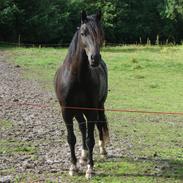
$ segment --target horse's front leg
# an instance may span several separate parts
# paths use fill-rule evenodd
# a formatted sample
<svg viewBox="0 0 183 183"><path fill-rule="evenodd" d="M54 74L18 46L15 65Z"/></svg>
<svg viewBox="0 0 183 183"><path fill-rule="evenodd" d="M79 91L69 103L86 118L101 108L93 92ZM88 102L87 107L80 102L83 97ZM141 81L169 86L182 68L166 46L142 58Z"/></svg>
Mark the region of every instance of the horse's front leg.
<svg viewBox="0 0 183 183"><path fill-rule="evenodd" d="M70 175L72 176L76 174L78 170L78 169L76 165L77 163L77 159L75 153L76 135L75 137L73 126L73 116L71 112L69 111L62 111L63 118L65 122L67 130L67 140L70 148L71 156L71 166L69 172Z"/></svg>
<svg viewBox="0 0 183 183"><path fill-rule="evenodd" d="M88 160L87 164L86 177L87 179L91 178L94 174L94 170L93 168L94 164L93 157L93 150L95 143L94 132L95 124L97 120L98 116L97 112L90 112L87 116L87 130L86 143L88 150Z"/></svg>
<svg viewBox="0 0 183 183"><path fill-rule="evenodd" d="M77 113L75 116L75 117L77 120L79 124L80 132L81 130L82 140L82 145L81 156L79 161L82 166L85 165L86 165L87 161L87 156L88 158L87 154L88 155L86 143L86 121L82 113Z"/></svg>

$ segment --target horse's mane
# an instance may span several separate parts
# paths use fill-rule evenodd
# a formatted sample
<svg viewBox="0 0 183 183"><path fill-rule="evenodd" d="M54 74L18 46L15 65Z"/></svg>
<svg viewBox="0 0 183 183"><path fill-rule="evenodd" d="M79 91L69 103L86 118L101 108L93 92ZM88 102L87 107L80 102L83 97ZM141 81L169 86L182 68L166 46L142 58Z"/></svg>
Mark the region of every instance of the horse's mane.
<svg viewBox="0 0 183 183"><path fill-rule="evenodd" d="M77 30L75 33L69 46L68 53L71 57L75 55L73 54L75 54L77 50L77 46L78 42L79 31Z"/></svg>

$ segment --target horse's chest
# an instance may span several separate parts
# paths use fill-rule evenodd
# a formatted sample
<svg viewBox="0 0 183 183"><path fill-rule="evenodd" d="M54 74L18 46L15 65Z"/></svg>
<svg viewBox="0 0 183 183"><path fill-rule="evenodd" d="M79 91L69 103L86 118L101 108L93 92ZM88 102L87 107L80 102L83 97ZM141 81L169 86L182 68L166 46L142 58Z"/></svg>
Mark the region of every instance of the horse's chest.
<svg viewBox="0 0 183 183"><path fill-rule="evenodd" d="M84 105L87 101L87 97L86 93L81 90L78 90L74 91L72 97L71 98L72 100L70 101L76 105L81 104L79 105Z"/></svg>
<svg viewBox="0 0 183 183"><path fill-rule="evenodd" d="M97 89L97 92L99 101L103 100L107 94L107 89L108 91L107 86L108 88L107 81L107 77L106 73L102 67L100 65L98 69L99 70L97 70L93 73L96 81L95 85L95 89Z"/></svg>
<svg viewBox="0 0 183 183"><path fill-rule="evenodd" d="M77 82L72 85L69 90L68 93L67 98L66 96L67 103L78 106L85 106L92 102L93 101L97 101L99 92L99 88L96 87L96 83L92 83L88 81L89 82Z"/></svg>
<svg viewBox="0 0 183 183"><path fill-rule="evenodd" d="M85 106L89 104L94 103L96 104L104 100L105 100L107 92L107 77L105 72L100 66L99 68L94 70L89 74L91 75L85 75L85 77L80 77L78 80L77 76L71 83L68 87L67 98L66 96L67 103L69 103L71 105L81 106Z"/></svg>

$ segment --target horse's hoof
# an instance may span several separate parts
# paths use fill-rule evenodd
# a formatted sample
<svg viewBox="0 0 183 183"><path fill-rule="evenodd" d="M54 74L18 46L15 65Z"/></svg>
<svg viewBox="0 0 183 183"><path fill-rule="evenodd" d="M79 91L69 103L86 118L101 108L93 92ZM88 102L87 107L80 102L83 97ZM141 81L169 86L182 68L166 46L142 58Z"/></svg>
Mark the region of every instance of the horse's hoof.
<svg viewBox="0 0 183 183"><path fill-rule="evenodd" d="M85 175L86 179L91 179L94 175L95 174L93 168L92 168L88 166L88 168Z"/></svg>
<svg viewBox="0 0 183 183"><path fill-rule="evenodd" d="M86 179L90 179L94 176L94 172L90 173L87 173L86 171L86 176L85 174Z"/></svg>
<svg viewBox="0 0 183 183"><path fill-rule="evenodd" d="M70 176L74 176L78 174L78 167L77 169L76 165L71 165L70 169L69 170L69 174Z"/></svg>
<svg viewBox="0 0 183 183"><path fill-rule="evenodd" d="M100 154L101 159L107 159L108 155L106 154Z"/></svg>
<svg viewBox="0 0 183 183"><path fill-rule="evenodd" d="M107 151L105 149L101 149L100 151L100 155L102 159L106 159L108 156Z"/></svg>
<svg viewBox="0 0 183 183"><path fill-rule="evenodd" d="M82 158L80 158L79 162L81 166L85 166L87 164L87 160Z"/></svg>
<svg viewBox="0 0 183 183"><path fill-rule="evenodd" d="M70 176L74 176L77 175L77 172L72 170L69 170L69 174Z"/></svg>

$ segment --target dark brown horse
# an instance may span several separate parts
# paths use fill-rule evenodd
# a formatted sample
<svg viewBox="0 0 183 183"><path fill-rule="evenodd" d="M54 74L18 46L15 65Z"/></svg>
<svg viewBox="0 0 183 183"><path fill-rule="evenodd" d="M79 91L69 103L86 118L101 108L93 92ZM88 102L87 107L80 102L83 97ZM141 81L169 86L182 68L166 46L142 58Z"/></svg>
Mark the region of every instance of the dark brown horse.
<svg viewBox="0 0 183 183"><path fill-rule="evenodd" d="M104 155L106 153L104 145L106 140L108 137L108 130L106 117L104 113L104 103L106 99L108 90L107 79L107 69L106 65L102 59L100 53L100 48L103 42L103 32L100 21L101 19L101 12L99 11L94 15L87 16L86 12L84 10L81 15L81 25L76 32L72 40L66 57L62 65L56 73L55 80L55 86L56 94L62 109L62 115L67 128L67 138L71 153L71 162L70 175L72 175L78 170L76 165L77 161L75 154L75 149L76 139L73 128L73 117L78 121L80 130L82 135L82 142L83 140L80 162L82 165L87 159L88 167L87 165L86 177L90 178L94 172L93 169L93 150L95 143L94 132L95 124L99 131L99 141L100 153ZM102 110L93 110L95 109L87 110L83 108L97 108Z"/></svg>

